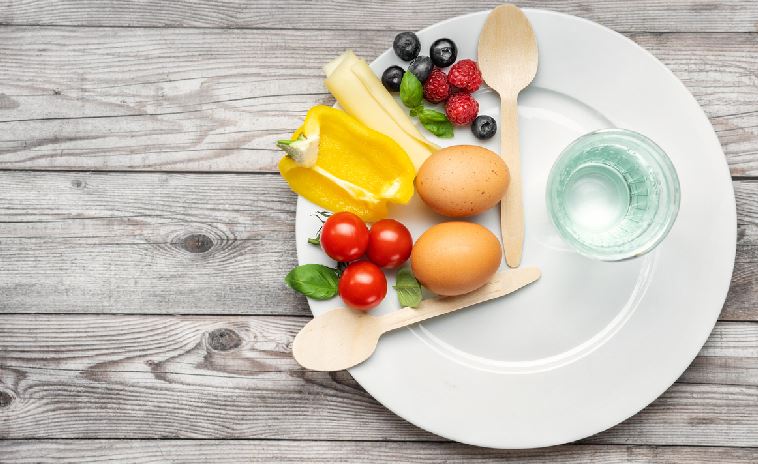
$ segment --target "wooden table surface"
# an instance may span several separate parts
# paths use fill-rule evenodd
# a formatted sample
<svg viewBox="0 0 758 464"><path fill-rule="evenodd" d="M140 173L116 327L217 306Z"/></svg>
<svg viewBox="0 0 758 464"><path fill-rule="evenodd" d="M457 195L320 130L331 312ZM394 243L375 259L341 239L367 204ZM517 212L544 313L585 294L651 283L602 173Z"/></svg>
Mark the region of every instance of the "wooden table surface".
<svg viewBox="0 0 758 464"><path fill-rule="evenodd" d="M281 0L181 0L157 2L0 0L0 439L0 462L271 462L512 461L533 463L758 462L758 57L758 3L753 0L532 1L519 4L581 15L624 33L668 65L700 102L722 142L734 181L738 215L737 257L730 293L713 334L689 369L665 394L639 414L605 432L570 445L530 451L496 451L452 443L410 425L378 404L345 371L332 374L303 371L290 357L292 336L311 317L305 300L286 289L281 278L296 263L294 237L295 197L274 169L279 156L272 143L294 131L310 106L334 102L323 86L321 65L348 47L370 60L388 47L397 31L418 29L448 17L489 8L497 2L481 0L393 0L384 2Z"/></svg>

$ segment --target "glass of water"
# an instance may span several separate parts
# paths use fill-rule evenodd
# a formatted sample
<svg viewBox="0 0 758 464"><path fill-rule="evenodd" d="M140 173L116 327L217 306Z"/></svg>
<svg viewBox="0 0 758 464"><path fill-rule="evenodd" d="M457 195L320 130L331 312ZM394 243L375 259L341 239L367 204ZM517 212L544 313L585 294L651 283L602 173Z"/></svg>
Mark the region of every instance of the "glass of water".
<svg viewBox="0 0 758 464"><path fill-rule="evenodd" d="M548 178L546 197L548 213L561 236L580 253L588 257L608 261L616 261L644 255L662 241L674 223L679 208L680 190L677 174L670 160L663 150L647 137L632 131L620 129L606 129L589 133L572 142L560 155L553 167Z"/></svg>

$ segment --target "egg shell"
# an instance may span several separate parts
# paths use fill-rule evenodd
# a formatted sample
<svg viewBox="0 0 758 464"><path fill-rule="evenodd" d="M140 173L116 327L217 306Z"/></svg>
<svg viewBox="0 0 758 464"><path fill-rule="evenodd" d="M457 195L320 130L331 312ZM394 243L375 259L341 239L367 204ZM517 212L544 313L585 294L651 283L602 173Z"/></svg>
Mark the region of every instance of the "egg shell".
<svg viewBox="0 0 758 464"><path fill-rule="evenodd" d="M510 179L508 167L499 155L483 147L468 145L456 145L439 150L426 159L418 171L415 183L418 194L431 209L442 215L456 218L476 215L496 205L505 195Z"/></svg>
<svg viewBox="0 0 758 464"><path fill-rule="evenodd" d="M421 284L431 291L439 295L450 296L467 293L480 287L490 280L499 267L502 255L500 243L495 235L486 228L478 224L465 222L444 222L431 227L420 236L414 245L411 256L411 266L414 275Z"/></svg>

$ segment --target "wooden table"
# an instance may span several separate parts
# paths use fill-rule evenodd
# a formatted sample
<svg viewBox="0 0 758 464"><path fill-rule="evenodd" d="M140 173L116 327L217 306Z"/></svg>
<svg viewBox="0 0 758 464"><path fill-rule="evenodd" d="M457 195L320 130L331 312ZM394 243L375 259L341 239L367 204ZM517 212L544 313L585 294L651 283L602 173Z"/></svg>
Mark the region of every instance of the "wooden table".
<svg viewBox="0 0 758 464"><path fill-rule="evenodd" d="M737 259L730 293L715 330L696 360L671 389L644 411L606 432L570 445L532 451L496 451L454 444L410 425L378 404L345 371L332 374L304 371L289 354L293 335L311 317L304 299L287 290L281 278L296 263L294 236L295 196L277 174L274 141L293 132L310 106L334 102L323 87L321 66L348 46L369 60L388 47L396 31L418 29L448 17L492 7L493 1L416 0L383 2L280 0L226 0L143 2L0 0L0 438L0 462L80 462L112 459L116 462L291 462L488 460L549 463L708 462L758 462L758 114L758 3L753 0L534 1L519 4L554 9L589 18L624 33L665 62L697 98L720 136L734 180L738 213Z"/></svg>

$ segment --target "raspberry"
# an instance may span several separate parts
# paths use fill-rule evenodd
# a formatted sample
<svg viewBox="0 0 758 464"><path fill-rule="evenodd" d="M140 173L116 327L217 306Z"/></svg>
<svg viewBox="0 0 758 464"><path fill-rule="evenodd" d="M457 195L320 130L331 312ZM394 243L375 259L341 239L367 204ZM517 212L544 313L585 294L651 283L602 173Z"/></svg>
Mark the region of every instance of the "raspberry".
<svg viewBox="0 0 758 464"><path fill-rule="evenodd" d="M435 67L430 74L423 86L424 99L432 103L438 103L446 100L450 94L450 87L448 83L447 77L443 71Z"/></svg>
<svg viewBox="0 0 758 464"><path fill-rule="evenodd" d="M476 118L479 108L478 102L469 94L465 93L455 93L449 97L446 106L446 113L449 120L455 125L463 126L471 123Z"/></svg>
<svg viewBox="0 0 758 464"><path fill-rule="evenodd" d="M449 84L459 89L469 92L473 92L479 89L479 88L482 83L482 77L476 62L469 59L465 59L457 62L449 69L448 80Z"/></svg>

